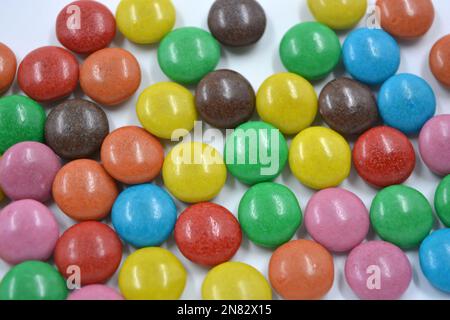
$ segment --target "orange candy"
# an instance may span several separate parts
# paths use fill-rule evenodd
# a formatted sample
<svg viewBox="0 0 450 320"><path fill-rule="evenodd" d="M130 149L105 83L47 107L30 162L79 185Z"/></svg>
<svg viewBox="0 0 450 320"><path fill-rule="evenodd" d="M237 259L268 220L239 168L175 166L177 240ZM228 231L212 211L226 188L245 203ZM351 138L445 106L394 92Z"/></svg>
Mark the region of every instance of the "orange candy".
<svg viewBox="0 0 450 320"><path fill-rule="evenodd" d="M16 58L14 54L9 47L2 43L0 43L0 94L8 90L12 83L15 77L17 67L17 63Z"/></svg>
<svg viewBox="0 0 450 320"><path fill-rule="evenodd" d="M450 88L450 34L437 41L433 47L431 51L429 60L431 69L436 79L446 86Z"/></svg>

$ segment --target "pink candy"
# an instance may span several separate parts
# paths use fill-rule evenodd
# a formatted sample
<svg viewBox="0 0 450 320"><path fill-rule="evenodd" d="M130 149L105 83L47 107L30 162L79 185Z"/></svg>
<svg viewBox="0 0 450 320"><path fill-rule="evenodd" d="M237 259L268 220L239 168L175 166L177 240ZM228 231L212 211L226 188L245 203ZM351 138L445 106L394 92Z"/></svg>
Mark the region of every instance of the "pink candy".
<svg viewBox="0 0 450 320"><path fill-rule="evenodd" d="M69 295L68 300L124 300L124 298L117 292L113 289L107 286L103 285L89 285L74 291Z"/></svg>

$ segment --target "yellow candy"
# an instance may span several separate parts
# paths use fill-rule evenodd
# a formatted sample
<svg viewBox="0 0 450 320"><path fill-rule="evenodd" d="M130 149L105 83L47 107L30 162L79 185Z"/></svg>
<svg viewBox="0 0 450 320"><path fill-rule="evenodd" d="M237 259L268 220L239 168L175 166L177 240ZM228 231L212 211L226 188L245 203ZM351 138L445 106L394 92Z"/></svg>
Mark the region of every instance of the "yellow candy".
<svg viewBox="0 0 450 320"><path fill-rule="evenodd" d="M202 296L204 300L272 300L272 291L270 286L267 281L261 273L250 265L238 262L227 262L213 268L213 269L209 271L202 285Z"/></svg>
<svg viewBox="0 0 450 320"><path fill-rule="evenodd" d="M271 124L279 129L282 133L290 135L295 134L310 126L316 117L318 109L318 102L316 93L312 85L305 79L297 75L290 73L279 73L268 78L261 86L257 94L257 111L263 121Z"/></svg>
<svg viewBox="0 0 450 320"><path fill-rule="evenodd" d="M184 290L186 282L187 274L181 262L169 250L153 247L138 250L129 256L125 261L120 271L119 278L119 288L124 297L129 300L172 300L179 299Z"/></svg>
<svg viewBox="0 0 450 320"><path fill-rule="evenodd" d="M123 33L125 37L134 42L140 44L151 44L159 42L165 35L171 31L174 26L176 18L176 12L171 0L121 0L116 11L116 20L119 30Z"/></svg>
<svg viewBox="0 0 450 320"><path fill-rule="evenodd" d="M155 136L165 139L177 139L186 134L193 129L197 116L193 94L187 89L180 85L172 82L161 82L153 85L144 90L141 94L137 103L137 114L140 121L144 128Z"/></svg>
<svg viewBox="0 0 450 320"><path fill-rule="evenodd" d="M308 0L308 5L311 12L317 21L325 24L331 28L337 30L343 30L352 28L359 22L366 12L367 8L367 0Z"/></svg>
<svg viewBox="0 0 450 320"><path fill-rule="evenodd" d="M333 130L322 127L313 127L300 132L293 140L290 148L289 161L291 170L296 177L305 185L314 189L323 189L337 186L348 177L351 167L351 153L350 146L344 138Z"/></svg>

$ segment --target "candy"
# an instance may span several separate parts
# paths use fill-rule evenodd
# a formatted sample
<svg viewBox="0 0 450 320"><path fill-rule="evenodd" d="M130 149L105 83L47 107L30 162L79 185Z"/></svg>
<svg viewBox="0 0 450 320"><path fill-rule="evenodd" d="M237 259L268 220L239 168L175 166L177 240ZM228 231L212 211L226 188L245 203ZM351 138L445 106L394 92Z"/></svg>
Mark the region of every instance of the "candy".
<svg viewBox="0 0 450 320"><path fill-rule="evenodd" d="M421 156L424 162L430 170L439 175L443 176L450 173L450 115L438 115L429 120L423 127L419 136L419 148Z"/></svg>
<svg viewBox="0 0 450 320"><path fill-rule="evenodd" d="M242 235L240 226L237 220L230 211L219 205L211 203L201 203L189 207L181 214L176 223L174 235L177 246L184 256L195 263L206 266L214 266L225 262L231 259L235 254L241 245Z"/></svg>
<svg viewBox="0 0 450 320"><path fill-rule="evenodd" d="M340 59L341 53L341 46L338 38L335 32L323 24L316 22L305 22L292 27L284 36L280 45L280 56L283 63L287 70L304 77L309 80L317 80L326 77L337 65Z"/></svg>
<svg viewBox="0 0 450 320"><path fill-rule="evenodd" d="M367 182L377 187L384 187L405 182L411 175L415 167L416 161L415 152L413 146L406 136L398 130L385 126L380 126L369 130L359 137L353 149L353 161L358 174Z"/></svg>
<svg viewBox="0 0 450 320"><path fill-rule="evenodd" d="M78 62L73 54L62 48L54 46L45 46L37 49L29 53L22 61L18 70L18 82L21 89L30 97L35 100L43 102L51 102L65 97L71 94L77 88L79 77L79 69Z"/></svg>
<svg viewBox="0 0 450 320"><path fill-rule="evenodd" d="M11 264L16 264L30 260L39 260L44 261L49 259L52 253L59 236L59 229L58 224L52 212L45 206L34 200L22 200L11 203L1 211L0 218L0 258Z"/></svg>
<svg viewBox="0 0 450 320"><path fill-rule="evenodd" d="M368 87L358 82L348 78L339 78L328 83L323 89L319 97L319 110L322 117L329 126L334 130L344 135L357 135L374 126L378 119L378 110L377 103L374 96Z"/></svg>
<svg viewBox="0 0 450 320"><path fill-rule="evenodd" d="M401 249L389 243L381 241L371 241L360 245L351 251L346 261L345 268L345 274L346 280L353 291L359 298L367 300L392 300L399 299L408 288L412 279L412 268L407 256L403 253Z"/></svg>
<svg viewBox="0 0 450 320"><path fill-rule="evenodd" d="M202 78L215 69L219 62L221 53L221 49L219 44L210 33L202 29L194 27L185 27L174 30L170 33L162 40L158 49L158 62L163 72L171 79L177 82L188 84L197 84Z"/></svg>
<svg viewBox="0 0 450 320"><path fill-rule="evenodd" d="M285 299L294 300L314 300L322 298L331 289L334 279L334 265L332 255L321 245L309 240L296 240L285 244L277 249L273 254L270 260L269 269L269 275L270 281L275 290Z"/></svg>
<svg viewBox="0 0 450 320"><path fill-rule="evenodd" d="M378 235L384 240L392 243L403 249L410 249L418 247L425 237L431 232L434 222L433 211L427 199L418 191L412 188L405 186L398 185L385 188L378 193L374 199L370 211L370 218L372 226Z"/></svg>
<svg viewBox="0 0 450 320"><path fill-rule="evenodd" d="M107 286L103 285L93 284L95 285L89 285L77 290L73 291L66 300L104 300L102 301L109 300L124 300L124 298L115 290Z"/></svg>
<svg viewBox="0 0 450 320"><path fill-rule="evenodd" d="M128 188L120 194L113 206L112 213L112 222L117 232L123 240L138 248L161 245L171 234L174 228L177 217L177 211L174 203L172 199L165 190L155 185L149 184L145 184Z"/></svg>
<svg viewBox="0 0 450 320"><path fill-rule="evenodd" d="M227 138L225 148L225 157L227 167L231 174L243 183L250 185L275 179L283 170L286 164L288 155L288 147L285 138L275 127L263 122L248 122L241 125Z"/></svg>
<svg viewBox="0 0 450 320"><path fill-rule="evenodd" d="M114 39L116 31L116 24L114 16L108 8L99 2L82 0L83 1L74 1L63 8L58 15L56 23L56 31L57 37L61 44L70 50L80 54L89 54L104 48L108 46Z"/></svg>
<svg viewBox="0 0 450 320"><path fill-rule="evenodd" d="M234 128L247 121L252 117L255 107L255 93L250 83L240 74L231 70L219 70L209 74L201 80L196 90L196 108L203 119L208 123L218 128Z"/></svg>
<svg viewBox="0 0 450 320"><path fill-rule="evenodd" d="M351 32L346 39L343 46L343 61L346 68L353 78L369 85L376 85L381 84L396 73L400 64L400 49L397 43L389 34L382 30L376 29L360 28Z"/></svg>
<svg viewBox="0 0 450 320"><path fill-rule="evenodd" d="M45 126L45 138L46 142L60 157L71 160L74 159L86 158L91 156L98 152L104 139L109 132L109 126L108 119L104 111L95 104L90 101L79 99L65 101L52 109L48 116Z"/></svg>
<svg viewBox="0 0 450 320"><path fill-rule="evenodd" d="M116 15L117 24L119 29L127 39L139 44L153 44L159 42L165 35L171 31L175 23L176 17L176 12L171 0L121 0L117 8Z"/></svg>
<svg viewBox="0 0 450 320"><path fill-rule="evenodd" d="M342 30L354 27L362 18L365 15L367 7L367 0L323 0L319 1L315 0L308 0L308 7L316 20L336 30Z"/></svg>
<svg viewBox="0 0 450 320"><path fill-rule="evenodd" d="M258 184L249 189L244 195L239 204L239 221L244 232L251 241L259 245L270 248L275 248L283 244L292 239L302 222L302 212L298 201L294 193L288 188L279 184L269 182Z"/></svg>
<svg viewBox="0 0 450 320"><path fill-rule="evenodd" d="M211 269L205 278L202 287L202 296L204 300L272 300L272 291L269 284L262 274L258 270L251 266L240 262L226 262Z"/></svg>
<svg viewBox="0 0 450 320"><path fill-rule="evenodd" d="M50 148L43 144L36 142L21 142L8 149L1 159L0 166L0 183L3 190L8 197L12 200L32 199L41 202L50 201L52 184L55 176L61 167L60 159Z"/></svg>
<svg viewBox="0 0 450 320"><path fill-rule="evenodd" d="M4 44L0 42L0 94L6 92L10 87L14 80L16 72L17 67L17 63L16 56L10 48Z"/></svg>
<svg viewBox="0 0 450 320"><path fill-rule="evenodd" d="M29 261L20 264L14 267L5 275L0 284L0 300L62 300L66 299L68 292L64 279L57 271L57 270L47 263L35 261Z"/></svg>
<svg viewBox="0 0 450 320"><path fill-rule="evenodd" d="M391 78L384 83L381 88L378 97L378 101L380 116L387 125L398 129L406 134L414 134L418 133L424 125L436 112L436 98L432 88L425 80L417 76L410 74L400 74Z"/></svg>
<svg viewBox="0 0 450 320"><path fill-rule="evenodd" d="M102 163L105 169L112 177L121 182L128 184L139 184L151 181L158 176L162 168L164 157L164 150L160 142L154 137L143 129L135 126L130 126L117 129L107 136L103 143L101 150L101 157Z"/></svg>
<svg viewBox="0 0 450 320"><path fill-rule="evenodd" d="M82 90L93 100L103 105L110 106L115 106L125 101L135 93L141 82L141 72L139 63L131 53L123 49L117 48L107 48L96 52L89 56L81 66L80 75L80 82Z"/></svg>
<svg viewBox="0 0 450 320"><path fill-rule="evenodd" d="M192 130L197 119L197 110L196 112L194 97L189 90L178 84L171 82L162 82L153 85L144 90L140 95L136 108L137 114L140 121L144 128L151 133L159 138L177 140L183 136L187 135Z"/></svg>
<svg viewBox="0 0 450 320"><path fill-rule="evenodd" d="M292 173L296 176L298 180L307 186L314 189L323 189L337 186L347 178L350 172L351 166L351 152L350 147L345 139L333 130L322 127L313 127L300 132L294 139L291 144L289 155L289 162Z"/></svg>
<svg viewBox="0 0 450 320"><path fill-rule="evenodd" d="M24 141L31 141L44 142L44 128L46 116L44 109L37 103L27 97L16 95L0 98L0 154L2 154L9 148L15 144Z"/></svg>
<svg viewBox="0 0 450 320"><path fill-rule="evenodd" d="M303 78L293 73L278 73L266 79L259 89L257 95L256 103L257 111L262 120L276 127L283 133L289 135L295 134L308 127L312 124L316 116L318 107L317 96L313 86Z"/></svg>
<svg viewBox="0 0 450 320"><path fill-rule="evenodd" d="M449 88L450 86L450 35L447 35L435 43L430 53L429 60L430 68L436 79Z"/></svg>
<svg viewBox="0 0 450 320"><path fill-rule="evenodd" d="M226 166L220 153L214 148L206 144L198 142L189 142L179 144L173 148L166 158L163 165L163 181L168 190L179 200L189 203L197 203L211 200L217 196L225 184L227 176Z"/></svg>
<svg viewBox="0 0 450 320"><path fill-rule="evenodd" d="M159 248L145 248L137 251L128 256L123 265L120 271L119 278L119 284L120 290L125 298L129 300L172 300L179 299L184 290L187 276L186 271L181 263L172 253L165 249Z"/></svg>
<svg viewBox="0 0 450 320"><path fill-rule="evenodd" d="M208 25L211 32L218 41L225 45L236 47L248 46L257 42L263 35L265 31L267 22L265 12L261 5L256 0L216 0L213 4L209 12L208 19Z"/></svg>
<svg viewBox="0 0 450 320"><path fill-rule="evenodd" d="M441 181L436 191L434 201L436 211L440 219L446 227L450 227L450 174Z"/></svg>
<svg viewBox="0 0 450 320"><path fill-rule="evenodd" d="M61 210L67 215L73 219L80 221L93 220L100 220L108 216L118 194L118 189L115 181L111 178L100 164L92 160L81 159L73 161L67 164L58 172L53 183L53 196L56 203Z"/></svg>

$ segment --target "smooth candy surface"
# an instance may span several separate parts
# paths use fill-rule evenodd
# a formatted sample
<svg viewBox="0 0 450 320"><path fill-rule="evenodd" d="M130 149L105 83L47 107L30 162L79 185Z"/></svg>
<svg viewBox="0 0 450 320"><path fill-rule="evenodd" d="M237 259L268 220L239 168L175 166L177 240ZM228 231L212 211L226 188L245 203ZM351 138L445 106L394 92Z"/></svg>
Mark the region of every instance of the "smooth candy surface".
<svg viewBox="0 0 450 320"><path fill-rule="evenodd" d="M16 57L13 51L6 45L0 42L0 94L6 92L10 87L14 80L16 73L17 66L17 62Z"/></svg>
<svg viewBox="0 0 450 320"><path fill-rule="evenodd" d="M450 174L441 181L436 191L434 201L436 211L440 219L445 226L450 228Z"/></svg>
<svg viewBox="0 0 450 320"><path fill-rule="evenodd" d="M316 20L336 30L342 30L352 28L359 22L366 12L367 6L367 0L323 0L319 1L315 0L308 0L308 5L311 12Z"/></svg>
<svg viewBox="0 0 450 320"><path fill-rule="evenodd" d="M66 300L80 300L84 301L91 300L103 300L101 301L110 300L124 300L124 298L115 290L109 287L104 285L95 284L93 285L89 285L81 288L72 292Z"/></svg>
<svg viewBox="0 0 450 320"><path fill-rule="evenodd" d="M443 84L448 87L450 87L450 35L446 35L435 43L430 53L429 62L431 70L438 81L439 80Z"/></svg>

